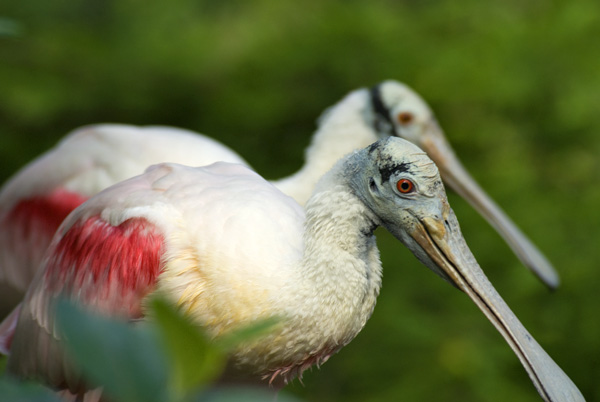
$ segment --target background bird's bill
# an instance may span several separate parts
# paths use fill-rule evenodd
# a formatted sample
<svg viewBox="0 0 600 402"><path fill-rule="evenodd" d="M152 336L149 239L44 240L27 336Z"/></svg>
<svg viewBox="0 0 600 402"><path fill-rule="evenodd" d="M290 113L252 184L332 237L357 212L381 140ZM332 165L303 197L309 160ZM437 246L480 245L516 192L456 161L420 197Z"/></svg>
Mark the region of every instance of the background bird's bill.
<svg viewBox="0 0 600 402"><path fill-rule="evenodd" d="M422 262L463 291L472 299L504 337L519 358L543 399L547 401L584 401L583 397L575 385L533 338L527 331L494 288L482 271L463 238L455 214L447 205L440 219L429 217L415 219L417 223L410 234L429 257L429 261L425 258Z"/></svg>
<svg viewBox="0 0 600 402"><path fill-rule="evenodd" d="M550 263L537 248L519 229L501 209L481 188L469 174L455 155L442 130L434 119L427 122L428 128L423 130L424 134L417 144L431 157L436 164L445 183L471 204L499 233L506 241L524 265L530 269L544 284L553 289L559 286L560 280L558 274Z"/></svg>

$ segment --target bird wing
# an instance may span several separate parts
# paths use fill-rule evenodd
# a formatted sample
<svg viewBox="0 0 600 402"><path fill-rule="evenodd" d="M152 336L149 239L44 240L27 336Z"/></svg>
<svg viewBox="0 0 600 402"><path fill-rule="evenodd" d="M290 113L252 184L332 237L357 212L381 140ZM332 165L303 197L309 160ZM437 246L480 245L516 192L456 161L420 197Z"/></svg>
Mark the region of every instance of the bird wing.
<svg viewBox="0 0 600 402"><path fill-rule="evenodd" d="M29 164L9 180L0 190L0 285L5 284L24 292L32 278L55 231L66 216L75 208L91 196L113 184L142 173L148 166L163 162L175 162L198 167L218 161L246 164L246 162L233 151L214 140L200 134L178 128L153 126L145 127L111 124L103 124L77 129L64 138L58 145Z"/></svg>
<svg viewBox="0 0 600 402"><path fill-rule="evenodd" d="M68 298L90 309L111 316L136 319L144 316L144 299L154 291L160 290L186 311L219 331L230 321L257 318L271 302L265 297L271 288L279 288L289 276L287 268L301 256L303 211L292 199L284 195L255 173L240 165L219 163L203 168L191 168L173 164L154 165L146 173L106 189L76 209L59 228L44 259L43 268L36 276L24 300L10 352L8 371L21 376L42 378L55 387L67 386L74 392L79 391L82 384L78 375L65 359L59 341L60 335L55 325L54 307L58 298ZM257 300L253 308L248 308L249 300Z"/></svg>

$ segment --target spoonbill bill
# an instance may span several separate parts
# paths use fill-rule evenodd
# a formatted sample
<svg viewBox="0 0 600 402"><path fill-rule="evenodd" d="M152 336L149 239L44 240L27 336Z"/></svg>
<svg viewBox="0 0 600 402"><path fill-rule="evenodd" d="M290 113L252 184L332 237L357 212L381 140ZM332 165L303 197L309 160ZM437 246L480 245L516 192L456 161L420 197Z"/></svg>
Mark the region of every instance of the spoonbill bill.
<svg viewBox="0 0 600 402"><path fill-rule="evenodd" d="M112 186L89 199L66 218L53 239L39 272L29 289L21 307L7 365L8 372L21 377L41 379L54 388L66 387L76 395L86 391L78 371L66 360L55 327L53 308L59 298L66 298L90 310L126 320L144 319L145 300L157 292L215 337L262 318L280 317L280 325L267 335L240 346L230 356L232 366L257 382L285 383L313 365L322 363L358 335L373 311L382 281L382 268L373 232L379 225L387 229L425 265L447 281L466 293L501 333L517 355L544 401L584 401L576 386L524 328L482 272L462 236L456 216L449 205L436 164L418 147L404 140L391 137L345 156L322 177L304 208L245 166L219 162L199 169L170 163L153 166L141 175Z"/></svg>
<svg viewBox="0 0 600 402"><path fill-rule="evenodd" d="M1 294L16 293L13 301L4 301L5 308L13 307L22 296L33 277L51 238L58 226L71 210L94 194L111 185L143 172L147 166L162 162L175 162L192 166L200 166L219 161L245 163L243 159L233 151L208 137L185 130L166 127L143 127L105 124L80 128L63 139L57 146L23 168L0 189L0 290ZM386 81L371 89L360 89L352 92L337 104L327 110L320 119L318 129L306 151L305 164L297 173L275 182L277 187L303 205L311 194L316 182L337 160L350 151L364 147L383 137L396 136L407 139L424 149L438 165L445 182L476 208L505 239L522 261L550 287L558 287L558 275L545 257L473 180L455 156L431 110L421 97L405 85L395 81Z"/></svg>

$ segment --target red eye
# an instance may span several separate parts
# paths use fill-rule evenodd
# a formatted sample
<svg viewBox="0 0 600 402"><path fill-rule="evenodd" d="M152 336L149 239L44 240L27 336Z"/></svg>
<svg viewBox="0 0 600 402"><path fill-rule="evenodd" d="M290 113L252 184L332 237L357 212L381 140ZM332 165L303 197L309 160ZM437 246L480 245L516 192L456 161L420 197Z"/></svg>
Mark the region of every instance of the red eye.
<svg viewBox="0 0 600 402"><path fill-rule="evenodd" d="M408 112L402 112L398 114L397 117L398 122L404 125L412 122L414 118L414 116L412 113Z"/></svg>
<svg viewBox="0 0 600 402"><path fill-rule="evenodd" d="M398 190L402 193L408 193L412 192L414 188L414 184L410 180L406 179L400 179L397 183L396 185Z"/></svg>

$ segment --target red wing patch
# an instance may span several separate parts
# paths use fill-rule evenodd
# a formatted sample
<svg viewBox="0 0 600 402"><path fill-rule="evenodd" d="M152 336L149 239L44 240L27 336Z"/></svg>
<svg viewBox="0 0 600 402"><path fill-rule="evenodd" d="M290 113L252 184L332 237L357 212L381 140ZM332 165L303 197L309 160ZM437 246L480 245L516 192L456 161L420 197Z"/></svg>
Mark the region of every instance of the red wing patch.
<svg viewBox="0 0 600 402"><path fill-rule="evenodd" d="M131 318L141 317L141 302L144 296L151 292L161 271L161 257L163 253L164 239L156 227L143 218L131 218L116 226L112 226L96 216L72 226L53 247L46 265L46 281L49 291L61 293L66 296L77 298L85 304L95 306L112 314L122 313Z"/></svg>
<svg viewBox="0 0 600 402"><path fill-rule="evenodd" d="M0 242L4 255L0 256L4 270L13 272L7 276L14 278L8 282L19 289L24 291L33 277L54 234L66 216L74 209L85 201L87 197L62 189L57 189L50 193L20 200L5 217L0 224Z"/></svg>
<svg viewBox="0 0 600 402"><path fill-rule="evenodd" d="M88 199L77 193L71 192L64 189L56 189L51 193L26 199L19 201L8 216L7 221L18 222L23 237L27 237L42 232L51 237L67 215L78 206Z"/></svg>

